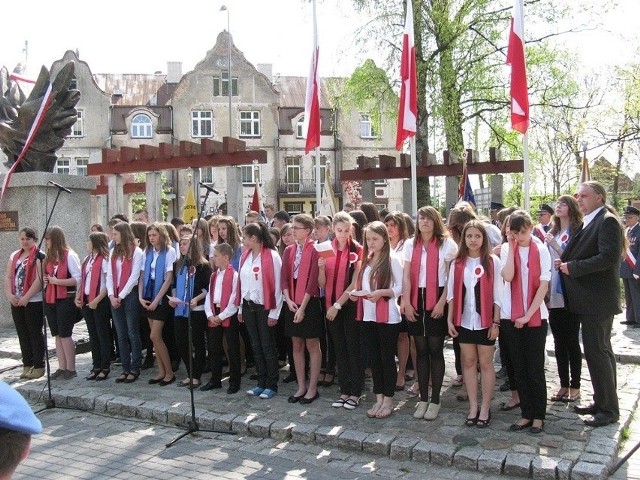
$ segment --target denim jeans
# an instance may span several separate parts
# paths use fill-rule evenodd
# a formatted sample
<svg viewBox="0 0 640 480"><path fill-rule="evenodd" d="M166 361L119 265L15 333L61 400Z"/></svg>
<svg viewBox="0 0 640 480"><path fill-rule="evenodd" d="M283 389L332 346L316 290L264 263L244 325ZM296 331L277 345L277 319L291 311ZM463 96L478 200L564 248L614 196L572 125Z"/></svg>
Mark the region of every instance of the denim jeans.
<svg viewBox="0 0 640 480"><path fill-rule="evenodd" d="M134 290L122 300L120 307L116 309L111 307L113 321L117 331L118 343L123 372L128 373L139 373L141 368L142 350L139 330L140 316L137 290Z"/></svg>

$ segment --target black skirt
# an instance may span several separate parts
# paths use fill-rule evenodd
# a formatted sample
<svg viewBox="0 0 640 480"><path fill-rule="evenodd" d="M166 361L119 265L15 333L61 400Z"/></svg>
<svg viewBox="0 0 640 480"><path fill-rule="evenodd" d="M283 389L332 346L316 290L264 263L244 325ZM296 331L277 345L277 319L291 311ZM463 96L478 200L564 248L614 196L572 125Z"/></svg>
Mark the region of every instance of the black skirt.
<svg viewBox="0 0 640 480"><path fill-rule="evenodd" d="M318 338L322 335L322 327L323 319L320 301L319 297L312 297L307 304L303 320L299 323L293 323L295 313L290 311L285 301L282 308L286 309L285 320L285 335L291 337L295 337L307 339Z"/></svg>
<svg viewBox="0 0 640 480"><path fill-rule="evenodd" d="M431 318L431 311L423 312L424 304L424 288L420 288L418 294L418 309L415 314L416 322L408 321L408 331L409 335L426 337L431 336L446 336L448 333L447 318L448 306L446 303L444 309L443 316L439 318ZM442 294L443 289L441 286L439 290L439 295Z"/></svg>
<svg viewBox="0 0 640 480"><path fill-rule="evenodd" d="M458 335L457 339L460 344L472 344L490 346L495 346L495 340L489 340L488 335L489 329L476 330L472 330L461 327L456 327L457 332L458 330Z"/></svg>
<svg viewBox="0 0 640 480"><path fill-rule="evenodd" d="M163 299L161 304L157 306L155 310L150 311L141 306L140 308L141 314L143 318L156 320L165 322L171 318L174 310L169 305L166 296Z"/></svg>

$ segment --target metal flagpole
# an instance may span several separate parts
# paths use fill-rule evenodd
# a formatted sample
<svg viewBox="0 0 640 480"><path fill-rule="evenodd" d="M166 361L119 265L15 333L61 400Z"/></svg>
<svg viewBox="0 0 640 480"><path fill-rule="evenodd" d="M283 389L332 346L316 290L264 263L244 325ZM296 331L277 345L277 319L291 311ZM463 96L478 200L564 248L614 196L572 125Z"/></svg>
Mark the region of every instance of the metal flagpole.
<svg viewBox="0 0 640 480"><path fill-rule="evenodd" d="M320 148L316 146L315 151L315 166L316 188L316 215L320 213L321 203L321 185L320 170L321 172L320 165Z"/></svg>
<svg viewBox="0 0 640 480"><path fill-rule="evenodd" d="M528 133L523 133L523 152L524 174L524 196L525 194L524 203L524 207L525 211L529 211L530 207L530 197L529 174L529 163L528 140Z"/></svg>
<svg viewBox="0 0 640 480"><path fill-rule="evenodd" d="M417 202L417 176L416 153L416 139L414 134L410 139L411 168L412 209L411 214L416 216L418 207Z"/></svg>

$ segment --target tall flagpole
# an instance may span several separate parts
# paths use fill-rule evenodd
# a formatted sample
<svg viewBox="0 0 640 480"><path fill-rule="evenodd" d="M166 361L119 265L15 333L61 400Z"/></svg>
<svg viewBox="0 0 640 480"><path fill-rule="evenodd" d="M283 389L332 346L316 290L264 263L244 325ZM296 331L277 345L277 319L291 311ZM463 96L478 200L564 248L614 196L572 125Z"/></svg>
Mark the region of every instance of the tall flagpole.
<svg viewBox="0 0 640 480"><path fill-rule="evenodd" d="M529 211L530 207L530 196L529 173L529 162L528 139L528 133L523 133L523 147L524 181L524 207L525 211Z"/></svg>
<svg viewBox="0 0 640 480"><path fill-rule="evenodd" d="M411 169L412 207L412 215L416 215L418 210L417 199L417 176L416 153L416 140L415 135L410 138Z"/></svg>
<svg viewBox="0 0 640 480"><path fill-rule="evenodd" d="M320 170L321 172L320 165L320 148L316 146L315 151L315 170L316 176L315 174L316 180L316 214L320 214L321 202L321 185Z"/></svg>
<svg viewBox="0 0 640 480"><path fill-rule="evenodd" d="M320 157L320 149L319 142L315 149L315 161L316 183L316 211L319 214L321 206L321 198ZM318 46L317 17L316 16L316 2L317 1L313 0L313 33L314 55L316 54ZM315 92L318 97L318 103L319 101L319 92ZM318 67L316 64L316 70Z"/></svg>

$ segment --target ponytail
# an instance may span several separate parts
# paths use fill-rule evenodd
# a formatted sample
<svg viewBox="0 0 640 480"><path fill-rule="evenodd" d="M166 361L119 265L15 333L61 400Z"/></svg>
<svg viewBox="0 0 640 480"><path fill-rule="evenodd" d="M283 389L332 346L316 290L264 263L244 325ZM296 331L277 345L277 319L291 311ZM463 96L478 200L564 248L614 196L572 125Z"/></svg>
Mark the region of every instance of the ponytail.
<svg viewBox="0 0 640 480"><path fill-rule="evenodd" d="M276 249L275 245L267 227L266 223L262 222L253 222L245 225L242 232L248 235L257 237L260 243L266 248L274 250Z"/></svg>

